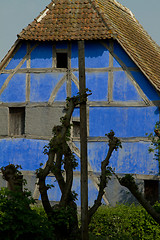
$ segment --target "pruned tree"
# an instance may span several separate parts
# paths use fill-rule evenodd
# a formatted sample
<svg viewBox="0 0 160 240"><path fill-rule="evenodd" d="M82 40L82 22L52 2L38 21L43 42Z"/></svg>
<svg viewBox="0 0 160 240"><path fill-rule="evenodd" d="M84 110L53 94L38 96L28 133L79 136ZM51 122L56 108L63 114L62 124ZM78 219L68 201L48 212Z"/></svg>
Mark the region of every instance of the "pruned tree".
<svg viewBox="0 0 160 240"><path fill-rule="evenodd" d="M104 191L107 186L108 180L109 180L111 175L112 175L110 166L109 168L109 161L112 154L114 150L117 151L119 147L122 148L120 140L116 137L115 138L115 134L112 129L110 132L111 133L106 134L109 140L109 144L108 142L109 147L108 152L106 157L101 163L101 173L100 177L99 190L97 198L95 201L94 205L89 209L89 218L88 222L90 223L91 219L93 215L97 210L98 208L101 204L102 198L105 192Z"/></svg>
<svg viewBox="0 0 160 240"><path fill-rule="evenodd" d="M82 101L86 101L88 95L87 93L75 96L67 99L65 116L61 118L61 125L53 127L53 137L50 141L48 146L45 147L45 152L48 156L48 159L44 167L37 170L37 174L39 189L41 195L42 203L49 220L54 224L57 239L79 239L80 228L79 228L78 224L77 207L75 202L76 198L76 194L72 191L73 177L73 172L77 165L74 155L69 146L70 136L71 119L74 108ZM101 204L102 199L110 174L108 167L109 160L114 150L117 150L119 146L121 146L119 139L114 136L114 132L112 131L107 135L109 139L109 148L108 153L105 159L101 164L101 173L99 187L99 192L93 206L89 209L88 214L89 217L88 224L90 223L92 215L93 215ZM51 187L46 184L46 177L51 173L54 175L59 186L61 192L61 196L60 200L58 204L52 207L48 197L47 190Z"/></svg>
<svg viewBox="0 0 160 240"><path fill-rule="evenodd" d="M4 167L1 167L1 171L3 176L3 179L7 181L7 186L9 190L13 191L17 191L22 192L23 184L24 182L22 173L17 169L21 167L18 165L10 164Z"/></svg>

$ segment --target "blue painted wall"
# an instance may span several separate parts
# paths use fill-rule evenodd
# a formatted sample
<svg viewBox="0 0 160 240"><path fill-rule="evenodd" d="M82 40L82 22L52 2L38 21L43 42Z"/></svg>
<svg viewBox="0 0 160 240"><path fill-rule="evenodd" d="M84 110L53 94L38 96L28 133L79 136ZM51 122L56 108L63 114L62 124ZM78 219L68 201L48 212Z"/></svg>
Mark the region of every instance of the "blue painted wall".
<svg viewBox="0 0 160 240"><path fill-rule="evenodd" d="M85 45L85 67L88 68L101 68L108 67L109 65L109 52L104 46L99 43L98 43L95 41L87 41Z"/></svg>
<svg viewBox="0 0 160 240"><path fill-rule="evenodd" d="M88 158L93 171L100 172L100 163L105 157L108 149L107 142L92 142L92 137L98 137L105 136L112 128L115 132L116 136L124 138L145 137L147 133L153 132L154 126L159 119L159 110L156 106L136 107L106 107L89 107L89 134L90 140L88 143ZM160 96L142 73L137 68L135 64L125 52L119 44L115 41L113 47L115 58L113 58L113 65L116 69L112 68L113 74L113 86L112 90L113 96L112 103L117 102L142 102L143 100L136 88L134 82L138 84L148 100L160 100ZM89 101L96 102L100 101L108 104L108 95L109 73L107 69L109 66L109 52L100 42L92 41L88 41L85 45L86 87L92 91L92 95L88 99ZM122 144L123 148L114 153L110 161L110 165L114 168L117 173L157 174L158 174L158 162L153 159L153 154L148 154L149 142L136 142L132 143L127 140ZM43 153L43 146L47 144L47 141L41 140L8 138L6 139L0 139L1 165L7 165L9 162L22 165L23 170L36 170L41 162L45 163L46 157ZM66 72L57 72L50 73L30 73L30 102L48 102L54 89L59 85L60 87L57 91L54 101L57 103L60 101L64 102L67 96L67 82L62 82ZM26 73L16 73L12 78L5 89L0 95L0 102L9 103L21 103L26 101ZM31 68L52 68L53 43L49 42L44 42L35 48L31 54ZM72 73L76 77L72 79L71 86L71 92L72 96L77 94L78 88L73 81L76 78L78 83L79 76L78 71L78 46L77 42L72 42L71 63ZM23 43L19 50L15 54L6 69L14 69L22 60L27 52L27 44ZM97 191L91 179L89 179L89 205L92 205L94 199L97 193ZM55 187L53 195L53 190L49 191L50 199L59 200L60 192ZM133 78L132 82L121 67L121 60L126 67L132 67L128 70ZM67 42L56 42L56 49L67 49ZM10 74L0 74L0 88L2 87L9 75ZM74 180L73 189L79 193L80 185L78 178ZM75 108L73 117L79 117L79 108ZM56 184L53 177L49 177L47 182ZM99 68L105 68L105 71L98 71ZM79 165L75 171L81 171ZM26 68L26 61L21 68ZM76 146L79 147L79 142L75 142ZM79 158L76 156L78 163L80 162ZM89 68L95 70L90 72ZM31 42L31 47L35 44ZM109 41L106 42L109 47Z"/></svg>
<svg viewBox="0 0 160 240"><path fill-rule="evenodd" d="M72 116L75 117L80 117L80 111L79 107L76 107L73 112Z"/></svg>
<svg viewBox="0 0 160 240"><path fill-rule="evenodd" d="M0 96L0 101L5 102L25 102L26 100L26 74L17 74L13 76L6 88L2 93Z"/></svg>
<svg viewBox="0 0 160 240"><path fill-rule="evenodd" d="M11 60L6 68L7 70L11 69L15 69L17 66L21 61L27 53L27 43L23 43L19 50L17 51ZM26 67L26 63L22 66L25 67Z"/></svg>
<svg viewBox="0 0 160 240"><path fill-rule="evenodd" d="M135 72L131 71L132 76L133 76L136 81L147 97L150 101L153 101L160 100L160 96L159 95L153 87L152 85L151 87L151 85L145 76L140 72Z"/></svg>
<svg viewBox="0 0 160 240"><path fill-rule="evenodd" d="M55 96L55 101L60 101L65 102L65 101L67 97L67 90L66 81L60 88L57 93L56 98Z"/></svg>
<svg viewBox="0 0 160 240"><path fill-rule="evenodd" d="M59 81L64 75L64 73L49 73L45 74L31 74L31 78L30 83L31 84L30 99L31 102L47 102L49 99L52 92L56 85ZM66 98L63 98L64 102Z"/></svg>
<svg viewBox="0 0 160 240"><path fill-rule="evenodd" d="M79 90L75 83L72 81L71 84L71 96L76 96L79 91Z"/></svg>
<svg viewBox="0 0 160 240"><path fill-rule="evenodd" d="M139 71L134 71L130 70L130 72L133 77L135 81L140 87L145 94L147 98L151 101L160 100L160 96L155 89L150 83L148 80L140 70ZM117 59L113 58L113 66L116 67L121 67L120 62L119 64L118 59L120 59L126 67L134 67L138 69L138 68L136 65L130 58L127 54L118 43L117 41L114 41L114 45L113 50L114 48L114 54L119 58Z"/></svg>
<svg viewBox="0 0 160 240"><path fill-rule="evenodd" d="M153 153L149 154L148 151L149 146L150 148L150 143L146 142L137 142L133 143L129 142L122 142L122 149L117 150L119 151L114 151L110 160L110 162L109 166L110 166L118 173L142 174L152 174L150 175L158 174L158 161L152 159L154 158ZM96 143L91 141L88 145L88 149L89 161L92 168L95 172L100 172L101 168L101 161L105 159L108 149L108 143L106 142L100 142Z"/></svg>
<svg viewBox="0 0 160 240"><path fill-rule="evenodd" d="M91 89L92 95L88 97L88 100L91 101L107 101L108 99L108 72L104 72L100 73L86 73L86 86L90 91Z"/></svg>
<svg viewBox="0 0 160 240"><path fill-rule="evenodd" d="M98 43L95 41L89 41L85 42L85 67L88 68L101 68L108 67L109 65L109 52L104 46L99 43ZM77 42L73 42L72 46L71 63L71 68L78 68L78 46Z"/></svg>
<svg viewBox="0 0 160 240"><path fill-rule="evenodd" d="M86 56L85 61L86 68L94 68L95 71L91 73L86 71L86 87L91 90L92 94L89 98L90 101L108 101L108 72L95 72L99 68L109 67L109 51L101 44L94 41L87 41L85 47L85 52ZM50 94L58 82L62 77L62 73L46 74L31 74L31 88L30 90L31 94L30 99L34 102L47 102ZM142 101L142 99L132 82L126 75L124 71L115 71L113 74L113 101ZM53 45L51 42L45 43L45 42L40 44L31 52L31 68L52 68L52 61ZM1 101L8 102L15 102L24 101L25 97L24 75L20 75L17 73L13 76L14 84L12 79L2 94ZM160 97L156 91L151 85L144 75L140 72L131 70L130 72L135 82L139 85L146 96L150 100L160 100ZM115 40L113 48L115 55L128 67L137 67L116 41ZM5 69L13 69L17 66L27 53L27 44L23 43L19 50L15 54ZM77 42L73 42L72 46L71 63L72 68L78 68L78 47ZM65 83L59 92L55 100L58 101L65 101L66 95L66 85ZM56 49L67 49L67 42L58 42L56 45ZM4 80L10 75L4 74L0 74L0 88L4 84ZM72 95L74 95L78 92L78 88L72 82ZM121 67L117 59L113 58L113 67ZM18 98L17 84L20 86L23 97ZM17 98L9 96L13 89ZM77 79L79 78L78 71L73 72ZM26 68L26 60L25 62L21 68ZM109 45L108 41L105 42ZM20 84L20 78L22 79Z"/></svg>
<svg viewBox="0 0 160 240"><path fill-rule="evenodd" d="M42 44L41 42L39 46L38 46L32 51L31 56L31 68L42 68L46 67L47 68L51 68L52 66L52 46L53 44L46 42L48 43L43 42Z"/></svg>
<svg viewBox="0 0 160 240"><path fill-rule="evenodd" d="M105 136L105 133L109 132L112 129L115 133L117 137L145 137L146 133L150 133L153 132L155 123L160 120L159 119L159 111L157 107L103 107L91 107L90 110L89 115L90 123L89 128L90 136L94 137L99 136Z"/></svg>
<svg viewBox="0 0 160 240"><path fill-rule="evenodd" d="M125 72L123 71L118 71L113 73L113 101L142 101L142 99L133 83L127 76Z"/></svg>
<svg viewBox="0 0 160 240"><path fill-rule="evenodd" d="M9 74L0 74L0 89L2 87L6 79L8 78Z"/></svg>
<svg viewBox="0 0 160 240"><path fill-rule="evenodd" d="M40 167L40 163L45 163L47 159L47 156L43 154L44 146L47 145L48 141L42 140L25 139L21 138L13 139L7 138L9 139L0 139L0 149L1 157L0 162L1 160L1 166L4 166L10 163L21 165L23 170L35 170L39 168Z"/></svg>
<svg viewBox="0 0 160 240"><path fill-rule="evenodd" d="M149 142L145 142L141 141L139 142L122 142L122 147L118 151L114 151L110 159L110 163L109 166L110 166L114 169L116 173L133 174L142 174L155 175L159 173L158 162L154 157L154 153L149 153L148 150L151 146ZM91 167L94 172L100 173L101 169L101 163L106 157L108 150L108 142L94 142L90 141L92 142L88 142L88 160ZM80 161L78 157L76 157L77 161L79 165L76 170L79 171L80 169ZM79 142L75 142L75 145L79 148L81 147L80 146Z"/></svg>

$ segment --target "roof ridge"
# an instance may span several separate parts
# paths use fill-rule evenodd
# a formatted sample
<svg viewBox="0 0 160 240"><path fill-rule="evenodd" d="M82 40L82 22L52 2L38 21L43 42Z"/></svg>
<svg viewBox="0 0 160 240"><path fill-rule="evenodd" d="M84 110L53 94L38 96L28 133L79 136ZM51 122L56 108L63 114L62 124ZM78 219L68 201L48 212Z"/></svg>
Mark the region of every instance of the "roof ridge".
<svg viewBox="0 0 160 240"><path fill-rule="evenodd" d="M117 37L117 34L112 26L113 25L111 21L109 21L111 20L107 18L106 14L104 14L100 7L97 5L96 0L88 0L90 4L91 4L93 8L97 13L100 17L103 22L108 29L108 30L112 31L113 36L111 37Z"/></svg>
<svg viewBox="0 0 160 240"><path fill-rule="evenodd" d="M139 21L137 20L135 16L130 9L122 5L122 4L115 0L108 0L108 1L116 3L115 4L115 5L130 15L139 25L148 37L149 37L150 41L156 45L156 49L158 47L159 49L160 47L152 38L148 33L143 27Z"/></svg>
<svg viewBox="0 0 160 240"><path fill-rule="evenodd" d="M133 18L137 21L135 18L135 16L130 9L122 5L122 4L115 0L107 0L114 4L119 8L127 13Z"/></svg>
<svg viewBox="0 0 160 240"><path fill-rule="evenodd" d="M132 18L135 22L139 22L138 21L135 17L135 16L130 9L126 7L120 3L116 0L107 0L123 11L132 17Z"/></svg>
<svg viewBox="0 0 160 240"><path fill-rule="evenodd" d="M116 0L107 0L114 4L119 8L129 14L139 25L145 33L147 35L151 41L152 42L157 46L155 47L158 47L160 51L160 46L156 43L148 33L143 27L139 21L137 20L135 16L130 9L124 6Z"/></svg>
<svg viewBox="0 0 160 240"><path fill-rule="evenodd" d="M35 21L39 22L45 17L47 13L50 9L50 5L54 6L56 4L52 2L54 1L52 0L45 8L45 9L41 11L39 15L33 20L37 20Z"/></svg>

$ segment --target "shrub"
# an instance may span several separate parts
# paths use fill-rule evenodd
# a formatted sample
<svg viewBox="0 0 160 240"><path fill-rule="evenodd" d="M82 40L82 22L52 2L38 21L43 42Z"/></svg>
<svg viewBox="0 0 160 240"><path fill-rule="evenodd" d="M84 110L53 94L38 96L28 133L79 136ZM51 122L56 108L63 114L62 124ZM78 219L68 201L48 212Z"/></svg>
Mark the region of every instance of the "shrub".
<svg viewBox="0 0 160 240"><path fill-rule="evenodd" d="M148 240L152 239L156 240L160 239L160 227L144 209L143 207L139 206L132 205L130 206L122 205L118 205L115 207L108 207L104 206L100 207L93 217L93 218L89 226L89 231L96 236L106 237L104 238L107 240L115 240L113 239L120 240L140 240L138 239L144 240Z"/></svg>
<svg viewBox="0 0 160 240"><path fill-rule="evenodd" d="M52 228L49 223L45 214L41 215L41 211L38 212L34 209L30 209L29 204L33 204L35 202L34 201L31 197L29 192L25 191L23 194L19 192L12 192L5 188L1 188L0 193L0 239L7 240L22 240L20 239L26 240L30 239L30 240L34 239L35 240L53 240L54 238L53 237Z"/></svg>

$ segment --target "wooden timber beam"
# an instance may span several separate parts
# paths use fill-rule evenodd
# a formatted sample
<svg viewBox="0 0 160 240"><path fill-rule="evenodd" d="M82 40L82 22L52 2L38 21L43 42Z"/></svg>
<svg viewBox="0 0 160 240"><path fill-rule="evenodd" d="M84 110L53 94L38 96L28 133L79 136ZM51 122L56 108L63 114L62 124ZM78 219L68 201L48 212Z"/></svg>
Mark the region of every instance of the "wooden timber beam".
<svg viewBox="0 0 160 240"><path fill-rule="evenodd" d="M87 123L86 102L85 98L84 101L82 98L82 102L80 104L80 136L81 156L81 227L82 233L81 231L82 240L88 240L88 189L88 171L87 150ZM86 91L85 72L85 59L84 46L84 42L85 41L82 40L78 41L78 46L79 66L79 88L80 94L81 96L85 95Z"/></svg>

